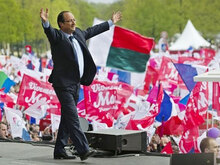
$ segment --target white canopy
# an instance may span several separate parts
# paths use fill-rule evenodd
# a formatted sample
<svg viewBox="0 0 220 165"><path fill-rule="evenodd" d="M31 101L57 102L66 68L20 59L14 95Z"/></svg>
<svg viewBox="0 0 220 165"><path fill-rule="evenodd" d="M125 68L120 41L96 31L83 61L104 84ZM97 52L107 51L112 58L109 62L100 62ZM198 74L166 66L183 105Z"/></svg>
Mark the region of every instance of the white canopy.
<svg viewBox="0 0 220 165"><path fill-rule="evenodd" d="M172 51L179 50L186 50L190 48L191 47L195 49L199 49L201 47L206 47L210 46L210 43L203 38L195 28L190 20L188 20L187 24L184 29L181 35L177 40L177 41L168 49Z"/></svg>

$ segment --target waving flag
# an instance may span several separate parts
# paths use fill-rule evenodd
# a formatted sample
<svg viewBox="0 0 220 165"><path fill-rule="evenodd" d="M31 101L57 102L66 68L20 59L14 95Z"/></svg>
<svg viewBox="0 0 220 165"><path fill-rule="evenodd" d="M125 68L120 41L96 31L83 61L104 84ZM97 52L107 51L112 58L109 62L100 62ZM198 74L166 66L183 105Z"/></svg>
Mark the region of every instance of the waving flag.
<svg viewBox="0 0 220 165"><path fill-rule="evenodd" d="M157 86L153 86L153 87L150 92L148 96L147 101L149 101L151 103L156 103L157 99L158 92L159 88Z"/></svg>
<svg viewBox="0 0 220 165"><path fill-rule="evenodd" d="M171 117L168 121L164 122L164 124L159 126L156 131L156 133L161 134L159 133L163 132L163 135L176 135L178 136L183 134L184 129L182 123L182 122L179 118L178 116L173 116L175 117Z"/></svg>
<svg viewBox="0 0 220 165"><path fill-rule="evenodd" d="M3 88L4 88L4 92L7 93L9 92L10 88L16 84L16 83L9 78L3 71L0 71L0 89Z"/></svg>
<svg viewBox="0 0 220 165"><path fill-rule="evenodd" d="M96 64L100 66L107 66L112 68L116 68L133 72L144 72L146 68L146 62L148 61L150 52L152 48L154 45L154 41L152 38L148 38L130 30L115 26L106 32L91 39L89 45L89 49L91 53ZM101 21L95 19L94 24L100 23ZM97 49L97 45L99 45L100 49Z"/></svg>
<svg viewBox="0 0 220 165"><path fill-rule="evenodd" d="M182 64L178 63L174 63L174 65L179 73L187 88L190 92L192 91L196 83L195 81L194 83L193 77L197 75L205 72L206 69L207 71L207 67L197 65L196 67L196 65Z"/></svg>
<svg viewBox="0 0 220 165"><path fill-rule="evenodd" d="M171 142L168 142L161 152L161 153L166 154L173 154L173 150L172 147Z"/></svg>
<svg viewBox="0 0 220 165"><path fill-rule="evenodd" d="M25 123L26 122L22 119L21 115L20 117L17 113L14 113L16 112L9 109L5 109L6 111L6 117L8 122L9 122L11 130L12 136L13 138L18 137L22 138L23 137L23 133L25 133L25 131L23 131L23 129L26 130Z"/></svg>
<svg viewBox="0 0 220 165"><path fill-rule="evenodd" d="M45 112L47 112L47 108L49 108L49 107L46 101L44 100L40 100L36 102L28 107L24 112L26 114L39 120L40 119L45 117L47 113Z"/></svg>
<svg viewBox="0 0 220 165"><path fill-rule="evenodd" d="M29 113L31 113L35 118L36 116L41 117L45 114L42 110L38 110L36 109L40 106L44 106L45 110L47 109L47 111L50 115L51 112L56 113L54 112L60 113L60 104L54 90L51 85L51 84L48 83L43 81L40 81L34 78L27 75L24 75L21 83L20 89L17 100L17 104L25 107L26 108L30 107L29 108ZM33 113L34 110L39 111L34 114Z"/></svg>
<svg viewBox="0 0 220 165"><path fill-rule="evenodd" d="M178 102L182 104L184 105L187 105L187 103L189 99L190 94L187 95Z"/></svg>
<svg viewBox="0 0 220 165"><path fill-rule="evenodd" d="M108 82L104 81L93 81L93 83L89 86L84 86L85 105L86 109L87 119L90 121L95 120L102 123L106 123L108 126L112 126L113 122L113 120L118 118L118 115L122 112L121 108L125 103L128 98L129 98L133 91L133 87L127 84L119 82L117 83Z"/></svg>
<svg viewBox="0 0 220 165"><path fill-rule="evenodd" d="M216 110L217 110L218 116L220 116L220 98L219 100L220 96L220 83L218 82L213 82L213 92L212 99L213 103L212 108Z"/></svg>
<svg viewBox="0 0 220 165"><path fill-rule="evenodd" d="M155 119L160 122L164 122L168 120L171 116L173 107L174 106L169 95L164 91L164 96L160 107L160 111L158 115L157 115Z"/></svg>
<svg viewBox="0 0 220 165"><path fill-rule="evenodd" d="M52 132L56 132L56 130L58 130L60 122L61 116L62 115L51 114L51 124Z"/></svg>
<svg viewBox="0 0 220 165"><path fill-rule="evenodd" d="M190 95L189 102L188 100L185 116L183 122L185 131L186 130L190 129L193 127L198 126L204 122L206 117L206 112L208 108L208 95L209 97L208 88L208 82L197 82L197 83Z"/></svg>
<svg viewBox="0 0 220 165"><path fill-rule="evenodd" d="M184 132L180 140L179 145L180 151L183 153L189 153L192 149L193 147L195 151L196 149L197 151L197 139L199 136L199 131L198 126L195 126Z"/></svg>
<svg viewBox="0 0 220 165"><path fill-rule="evenodd" d="M3 110L4 105L5 104L0 102L0 122L2 120L3 114L4 108Z"/></svg>

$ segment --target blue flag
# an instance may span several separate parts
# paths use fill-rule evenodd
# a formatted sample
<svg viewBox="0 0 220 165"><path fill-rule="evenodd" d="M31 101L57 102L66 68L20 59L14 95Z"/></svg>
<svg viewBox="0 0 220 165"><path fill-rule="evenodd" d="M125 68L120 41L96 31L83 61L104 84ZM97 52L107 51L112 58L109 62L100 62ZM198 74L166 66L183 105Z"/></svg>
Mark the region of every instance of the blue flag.
<svg viewBox="0 0 220 165"><path fill-rule="evenodd" d="M172 112L172 103L168 94L164 91L162 92L164 92L164 96L162 101L159 114L157 115L155 119L160 122L164 122L168 120L171 116Z"/></svg>
<svg viewBox="0 0 220 165"><path fill-rule="evenodd" d="M193 77L197 75L198 75L196 68L191 66L192 65L184 64L174 63L174 65L179 73L187 88L190 92L191 92L196 84L196 82L194 82Z"/></svg>

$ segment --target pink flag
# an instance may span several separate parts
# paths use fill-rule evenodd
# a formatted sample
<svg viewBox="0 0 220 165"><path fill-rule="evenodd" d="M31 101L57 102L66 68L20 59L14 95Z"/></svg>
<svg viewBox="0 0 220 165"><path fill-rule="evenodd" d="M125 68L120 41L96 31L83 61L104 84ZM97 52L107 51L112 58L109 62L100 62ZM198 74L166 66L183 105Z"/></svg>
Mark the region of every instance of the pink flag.
<svg viewBox="0 0 220 165"><path fill-rule="evenodd" d="M148 96L147 101L149 101L151 103L156 103L158 92L158 87L157 86L153 86L153 87L150 92Z"/></svg>
<svg viewBox="0 0 220 165"><path fill-rule="evenodd" d="M80 103L79 101L77 105L78 115L83 118L86 118L86 114L85 103L85 99L81 100Z"/></svg>

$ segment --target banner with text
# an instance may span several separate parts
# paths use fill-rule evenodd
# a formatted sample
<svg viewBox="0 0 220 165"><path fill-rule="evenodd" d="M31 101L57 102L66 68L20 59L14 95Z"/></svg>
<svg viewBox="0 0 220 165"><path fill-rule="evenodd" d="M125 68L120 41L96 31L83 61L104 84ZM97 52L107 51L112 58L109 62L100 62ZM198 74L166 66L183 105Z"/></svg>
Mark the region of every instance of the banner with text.
<svg viewBox="0 0 220 165"><path fill-rule="evenodd" d="M21 83L20 90L18 95L17 104L25 107L25 109L39 102L46 102L46 103L49 107L48 106L47 112L56 114L60 114L60 104L58 98L57 98L54 90L50 84L46 82L40 81L34 78L27 75L24 75Z"/></svg>
<svg viewBox="0 0 220 165"><path fill-rule="evenodd" d="M127 84L121 82L115 83L103 81L102 82L98 81L93 81L93 83L89 86L84 86L84 90L85 102L86 109L87 119L91 121L94 120L98 121L102 123L106 123L108 126L112 126L113 120L117 119L118 115L122 112L122 107L128 99L133 92L133 87Z"/></svg>

